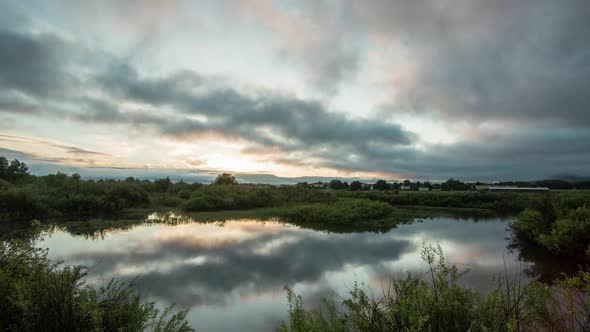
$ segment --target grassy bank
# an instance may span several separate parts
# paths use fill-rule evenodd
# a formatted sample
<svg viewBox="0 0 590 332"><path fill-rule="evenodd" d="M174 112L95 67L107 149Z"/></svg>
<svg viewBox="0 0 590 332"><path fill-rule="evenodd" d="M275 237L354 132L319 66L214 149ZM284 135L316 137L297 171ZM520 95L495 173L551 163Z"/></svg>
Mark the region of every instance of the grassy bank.
<svg viewBox="0 0 590 332"><path fill-rule="evenodd" d="M471 191L473 192L455 192L449 191L427 192L412 192L380 191L354 192L340 192L339 195L363 198L387 203L396 206L430 207L435 208L472 209L490 211L499 214L512 214L520 212L526 208L531 197L537 196L540 194L520 193L505 193L483 192Z"/></svg>
<svg viewBox="0 0 590 332"><path fill-rule="evenodd" d="M208 185L180 183L173 183L167 179L154 181L141 181L133 179L122 181L86 181L74 176L58 174L41 177L29 176L17 182L0 184L0 222L27 224L36 219L42 222L54 220L125 219L139 218L148 211L176 211L185 213L268 208L283 208L303 205L307 206L296 211L284 211L289 219L295 214L300 214L305 221L310 217L304 212L313 209L326 213L327 217L337 216L344 220L350 217L343 213L333 213L331 206L336 206L354 214L359 209L348 209L342 202L353 203L363 201L379 202L361 212L368 219L382 217L382 212L374 212L385 208L382 202L394 207L420 207L454 209L469 209L495 212L518 212L525 209L532 194L490 193L467 192L463 193L403 193L389 192L335 191L317 190L292 186L283 187L248 185Z"/></svg>

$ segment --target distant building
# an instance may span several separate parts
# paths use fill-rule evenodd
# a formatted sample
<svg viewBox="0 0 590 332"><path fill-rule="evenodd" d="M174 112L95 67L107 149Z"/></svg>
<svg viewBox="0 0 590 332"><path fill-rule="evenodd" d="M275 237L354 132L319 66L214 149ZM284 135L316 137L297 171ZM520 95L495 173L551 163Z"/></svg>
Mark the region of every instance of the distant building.
<svg viewBox="0 0 590 332"><path fill-rule="evenodd" d="M311 188L318 189L325 189L327 185L321 182L316 182L318 183L312 183L309 185Z"/></svg>
<svg viewBox="0 0 590 332"><path fill-rule="evenodd" d="M412 187L409 185L401 185L400 189L403 190L412 190Z"/></svg>
<svg viewBox="0 0 590 332"><path fill-rule="evenodd" d="M475 189L479 191L488 191L490 187L489 185L475 185Z"/></svg>
<svg viewBox="0 0 590 332"><path fill-rule="evenodd" d="M489 186L488 191L497 192L549 192L550 190L549 188L545 187L526 187L506 186Z"/></svg>

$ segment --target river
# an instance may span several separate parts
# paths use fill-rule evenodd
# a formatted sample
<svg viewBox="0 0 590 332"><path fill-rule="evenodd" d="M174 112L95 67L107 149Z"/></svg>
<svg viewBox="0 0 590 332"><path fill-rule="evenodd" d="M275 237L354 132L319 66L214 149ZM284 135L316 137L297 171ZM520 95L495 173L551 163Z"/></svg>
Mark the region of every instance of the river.
<svg viewBox="0 0 590 332"><path fill-rule="evenodd" d="M142 224L122 229L103 232L100 236L79 236L60 228L43 234L37 246L49 249L49 257L71 264L81 264L92 267L87 281L99 285L106 284L113 277L129 280L134 279L141 293L148 295L162 307L172 303L192 309L187 320L199 331L270 331L275 329L281 321L287 318L288 306L284 287L288 286L303 297L306 305L314 305L322 296L347 295L355 282L377 294L383 288L390 277L408 272L420 272L426 269L419 253L424 243L428 243L441 246L448 262L470 271L462 281L467 285L483 291L491 284L493 276L507 271L515 276L530 265L520 261L517 253L507 249L508 242L507 218L470 219L449 217L436 217L401 225L386 232L339 231L319 231L273 221L250 219L203 223L191 222L174 225L157 223Z"/></svg>

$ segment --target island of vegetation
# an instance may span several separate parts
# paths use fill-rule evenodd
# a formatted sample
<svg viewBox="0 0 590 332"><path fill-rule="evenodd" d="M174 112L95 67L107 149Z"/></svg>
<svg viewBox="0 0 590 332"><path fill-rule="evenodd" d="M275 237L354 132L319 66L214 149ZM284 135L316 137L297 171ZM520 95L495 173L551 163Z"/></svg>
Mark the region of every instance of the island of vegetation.
<svg viewBox="0 0 590 332"><path fill-rule="evenodd" d="M361 225L363 229L388 230L400 223L428 216L429 211L497 214L515 216L509 226L516 245L534 245L550 256L577 258L582 265L590 254L590 192L583 190L588 183L565 184L552 180L526 184L556 189L549 192L500 192L478 191L475 183L471 184L451 179L441 184L411 182L389 183L381 179L372 184L334 180L324 184L269 185L239 184L231 174L221 174L210 184L175 182L169 179L142 180L130 177L122 180L82 179L79 175L53 174L42 176L31 175L25 163L0 157L0 229L2 233L0 251L0 329L16 331L61 331L65 330L94 331L190 331L185 311L169 309L158 311L152 302L138 295L132 285L114 281L103 287L84 284L86 268L49 261L45 252L33 247L34 235L22 238L10 230L16 229L30 235L39 227L73 221L83 224L115 224L122 220L144 220L152 212L173 212L187 215L220 211L250 211L300 226L327 229L336 225L353 227ZM464 273L445 262L442 251L427 245L422 253L427 267L426 273L393 279L387 293L381 298L373 298L360 287L355 287L348 298L339 303L327 298L319 308L304 308L302 299L287 288L291 318L280 327L284 331L382 331L386 330L425 331L585 331L590 327L590 273L583 269L577 274L559 278L550 283L534 282L523 285L507 276L499 277L496 286L485 295L460 285L458 281ZM523 183L505 183L518 186Z"/></svg>

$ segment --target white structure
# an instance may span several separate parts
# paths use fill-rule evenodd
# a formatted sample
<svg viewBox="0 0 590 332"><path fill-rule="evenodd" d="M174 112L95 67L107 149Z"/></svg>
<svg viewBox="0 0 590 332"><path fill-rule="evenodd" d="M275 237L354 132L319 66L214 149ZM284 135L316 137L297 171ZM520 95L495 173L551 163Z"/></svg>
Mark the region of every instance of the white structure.
<svg viewBox="0 0 590 332"><path fill-rule="evenodd" d="M403 185L399 188L402 190L411 190L411 186L407 185Z"/></svg>
<svg viewBox="0 0 590 332"><path fill-rule="evenodd" d="M505 186L491 186L487 189L490 191L497 192L549 192L550 190L549 188L545 187L527 187Z"/></svg>

